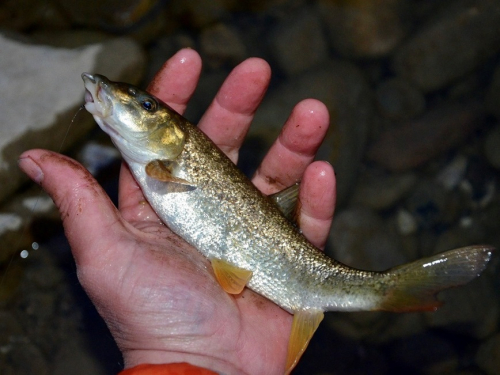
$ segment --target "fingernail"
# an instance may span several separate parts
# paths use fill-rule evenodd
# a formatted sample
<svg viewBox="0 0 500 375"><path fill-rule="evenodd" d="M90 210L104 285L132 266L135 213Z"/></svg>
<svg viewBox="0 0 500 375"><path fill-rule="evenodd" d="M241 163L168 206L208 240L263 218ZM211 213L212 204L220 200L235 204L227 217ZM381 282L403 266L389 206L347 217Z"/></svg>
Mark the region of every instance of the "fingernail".
<svg viewBox="0 0 500 375"><path fill-rule="evenodd" d="M44 176L43 172L37 163L35 163L33 159L28 156L27 157L23 157L18 160L18 164L22 171L28 175L33 181L39 184L43 181Z"/></svg>

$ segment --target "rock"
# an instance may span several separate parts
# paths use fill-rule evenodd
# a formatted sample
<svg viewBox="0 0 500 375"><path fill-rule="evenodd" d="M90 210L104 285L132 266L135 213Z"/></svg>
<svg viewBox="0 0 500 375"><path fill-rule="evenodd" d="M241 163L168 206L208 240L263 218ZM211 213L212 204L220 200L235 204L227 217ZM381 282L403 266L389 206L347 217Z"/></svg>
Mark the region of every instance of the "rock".
<svg viewBox="0 0 500 375"><path fill-rule="evenodd" d="M490 165L497 169L500 169L500 126L498 123L495 127L490 130L486 136L484 143L484 153Z"/></svg>
<svg viewBox="0 0 500 375"><path fill-rule="evenodd" d="M56 375L64 375L68 374L81 375L90 374L103 375L107 373L96 357L80 339L76 338L76 339L71 340L65 345L61 346L55 357L51 374Z"/></svg>
<svg viewBox="0 0 500 375"><path fill-rule="evenodd" d="M185 0L183 1L173 1L170 10L176 18L181 20L190 27L198 28L202 28L221 21L230 17L229 11L237 3L233 0L214 0L205 2L201 2L196 0Z"/></svg>
<svg viewBox="0 0 500 375"><path fill-rule="evenodd" d="M246 58L246 48L241 39L236 29L220 22L216 25L203 29L200 36L200 52L204 62L209 66L214 69L220 68L224 65L235 66Z"/></svg>
<svg viewBox="0 0 500 375"><path fill-rule="evenodd" d="M296 76L269 93L261 107L257 112L250 130L251 134L265 135L264 140L268 147L275 139L295 104L301 100L308 98L315 98L325 103L330 113L330 129L324 142L318 153L317 157L331 162L335 169L337 177L337 206L343 205L352 192L361 164L361 160L364 153L373 111L373 105L367 83L360 71L351 64L332 60L315 69Z"/></svg>
<svg viewBox="0 0 500 375"><path fill-rule="evenodd" d="M484 371L489 375L500 375L500 356L497 354L500 353L500 333L498 333L481 345L477 353L476 360L477 365Z"/></svg>
<svg viewBox="0 0 500 375"><path fill-rule="evenodd" d="M500 120L500 64L498 64L495 69L493 76L491 80L492 81L487 94L486 98L486 102L487 110L491 113L496 116L497 120Z"/></svg>
<svg viewBox="0 0 500 375"><path fill-rule="evenodd" d="M362 205L377 210L382 210L390 208L398 201L407 195L416 182L417 178L416 174L411 172L396 174L390 174L379 170L371 169L362 171L358 178L351 202L357 205Z"/></svg>
<svg viewBox="0 0 500 375"><path fill-rule="evenodd" d="M50 374L50 368L47 360L39 349L33 344L29 342L15 342L12 346L8 353L8 361L17 374L33 374L46 375Z"/></svg>
<svg viewBox="0 0 500 375"><path fill-rule="evenodd" d="M382 133L374 142L369 149L367 155L369 159L392 171L404 171L421 165L435 157L455 147L465 140L471 132L481 126L484 113L481 104L475 101L466 101L443 104L429 111L419 118L389 129Z"/></svg>
<svg viewBox="0 0 500 375"><path fill-rule="evenodd" d="M449 330L453 332L471 336L478 339L483 339L494 333L498 327L498 318L500 311L499 296L494 284L494 279L487 271L476 280L466 285L453 289L445 290L439 294L439 299L444 303L436 312L426 313L426 319L428 326Z"/></svg>
<svg viewBox="0 0 500 375"><path fill-rule="evenodd" d="M406 80L399 78L392 78L381 83L376 90L376 97L379 110L381 114L390 119L395 120L405 120L413 118L423 113L426 104L424 95L419 89Z"/></svg>
<svg viewBox="0 0 500 375"><path fill-rule="evenodd" d="M404 254L400 252L401 247L397 235L389 231L383 220L379 216L369 209L358 207L354 207L342 211L336 214L333 224L330 237L328 242L327 253L335 259L354 268L377 271L383 271L390 268L404 263L409 260Z"/></svg>
<svg viewBox="0 0 500 375"><path fill-rule="evenodd" d="M444 188L433 181L429 180L420 180L406 201L405 206L407 211L416 221L420 228L430 228L441 229L450 225L456 220L460 213L460 202L458 193L454 192L447 192Z"/></svg>
<svg viewBox="0 0 500 375"><path fill-rule="evenodd" d="M332 45L342 56L352 57L377 58L389 54L405 36L408 29L406 19L408 2L397 0L356 1L322 0L317 3Z"/></svg>
<svg viewBox="0 0 500 375"><path fill-rule="evenodd" d="M394 69L398 75L409 79L426 92L442 88L473 70L500 50L500 9L496 0L458 0L443 8L441 13L433 17L432 21L417 31L415 35L408 39L395 54L393 60Z"/></svg>
<svg viewBox="0 0 500 375"><path fill-rule="evenodd" d="M17 158L22 151L33 147L57 150L65 150L95 125L90 116L77 119L77 123L68 130L77 109L83 102L84 89L80 76L83 71L97 72L107 75L111 79L128 81L136 84L140 78L144 63L144 56L136 43L126 39L117 39L76 49L65 49L22 43L0 35L0 47L2 54L0 61L0 88L4 93L0 106L0 112L3 116L0 129L0 201L4 199L27 179L17 166Z"/></svg>
<svg viewBox="0 0 500 375"><path fill-rule="evenodd" d="M464 178L466 173L468 162L466 155L458 155L450 162L438 173L436 177L436 181L447 190L452 190L456 188Z"/></svg>
<svg viewBox="0 0 500 375"><path fill-rule="evenodd" d="M423 334L417 335L401 340L397 340L389 347L389 356L396 365L398 369L404 369L403 373L428 374L454 374L459 364L459 359L458 354L452 344L443 338L435 334L424 332ZM440 368L441 372L434 372L434 368Z"/></svg>
<svg viewBox="0 0 500 375"><path fill-rule="evenodd" d="M108 166L112 163L120 159L120 153L115 147L111 146L102 145L96 142L89 142L84 145L80 151L80 161L89 171L89 172L95 176L100 170Z"/></svg>
<svg viewBox="0 0 500 375"><path fill-rule="evenodd" d="M405 236L416 233L418 229L418 224L414 216L405 209L400 209L397 211L396 218L399 233Z"/></svg>
<svg viewBox="0 0 500 375"><path fill-rule="evenodd" d="M318 26L320 22L316 9L304 7L294 14L286 18L276 26L270 38L270 52L279 67L288 75L293 75L306 70L326 60L328 55L326 39L322 31Z"/></svg>

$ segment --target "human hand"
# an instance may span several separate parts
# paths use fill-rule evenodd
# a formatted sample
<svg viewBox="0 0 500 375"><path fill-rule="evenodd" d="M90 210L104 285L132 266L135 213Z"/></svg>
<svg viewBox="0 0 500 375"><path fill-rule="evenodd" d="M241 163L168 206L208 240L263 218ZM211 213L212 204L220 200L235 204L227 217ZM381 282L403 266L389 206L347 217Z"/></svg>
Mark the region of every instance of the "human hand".
<svg viewBox="0 0 500 375"><path fill-rule="evenodd" d="M119 189L119 210L115 208L103 190L84 167L67 157L45 150L30 150L22 154L18 165L47 191L60 211L64 226L76 263L79 280L105 321L123 354L126 368L143 363L186 362L227 374L283 374L292 316L268 300L247 289L237 296L227 295L217 283L208 260L164 226L148 204L126 165L122 165ZM302 179L300 194L301 207L299 221L305 236L319 248L324 245L331 222L335 198L335 181L332 167L324 162L311 163L328 127L328 112L324 105L316 100L309 99L301 102L294 108L282 131L253 178L254 184L266 194L273 193ZM248 127L269 83L270 69L262 59L248 59L233 70L199 123L199 127L235 162ZM196 86L201 69L201 58L192 50L181 50L167 62L149 87L149 91L182 113Z"/></svg>

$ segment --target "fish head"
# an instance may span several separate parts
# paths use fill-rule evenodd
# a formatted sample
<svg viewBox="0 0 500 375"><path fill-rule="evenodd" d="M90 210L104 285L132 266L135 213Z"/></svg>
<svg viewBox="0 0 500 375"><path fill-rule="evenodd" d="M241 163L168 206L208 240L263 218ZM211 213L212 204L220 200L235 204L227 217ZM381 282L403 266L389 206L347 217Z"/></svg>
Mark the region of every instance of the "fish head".
<svg viewBox="0 0 500 375"><path fill-rule="evenodd" d="M85 108L91 113L98 124L110 137L127 161L131 161L139 163L146 163L154 159L172 160L182 152L185 141L185 134L173 118L179 116L176 112L156 97L132 85L111 81L102 75L83 73L82 77L86 89L85 96Z"/></svg>

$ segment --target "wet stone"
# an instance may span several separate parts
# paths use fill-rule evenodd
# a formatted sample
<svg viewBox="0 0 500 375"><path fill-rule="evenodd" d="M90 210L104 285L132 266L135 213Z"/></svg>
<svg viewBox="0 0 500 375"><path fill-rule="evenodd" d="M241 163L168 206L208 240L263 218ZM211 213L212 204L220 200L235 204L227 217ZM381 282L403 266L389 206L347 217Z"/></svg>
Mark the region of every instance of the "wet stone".
<svg viewBox="0 0 500 375"><path fill-rule="evenodd" d="M410 119L419 115L424 111L426 103L423 93L415 86L401 78L393 78L381 83L376 90L376 99L380 113L390 119L397 120L401 120Z"/></svg>
<svg viewBox="0 0 500 375"><path fill-rule="evenodd" d="M499 51L500 47L500 10L496 0L458 0L444 7L439 14L434 16L431 22L425 25L403 44L394 56L393 61L394 68L398 75L408 78L426 92L442 88L468 73Z"/></svg>
<svg viewBox="0 0 500 375"><path fill-rule="evenodd" d="M383 171L372 168L372 169L365 168L360 174L358 178L351 202L353 204L359 204L377 210L382 210L390 208L401 199L406 196L414 185L417 179L416 173L410 172L395 174L389 174Z"/></svg>
<svg viewBox="0 0 500 375"><path fill-rule="evenodd" d="M322 0L317 3L326 29L327 29L331 44L341 55L349 57L368 57L372 58L384 56L391 52L405 36L407 31L407 2L398 0L381 0L374 2Z"/></svg>
<svg viewBox="0 0 500 375"><path fill-rule="evenodd" d="M235 66L246 58L246 48L238 32L235 28L220 23L213 26L206 28L201 32L200 39L200 53L204 62L209 66L214 69L221 67L226 64L230 66Z"/></svg>
<svg viewBox="0 0 500 375"><path fill-rule="evenodd" d="M368 151L367 157L386 169L393 171L404 171L421 165L464 142L469 134L483 124L484 114L481 103L474 101L444 103L429 111L418 119L412 120L386 130L374 141Z"/></svg>
<svg viewBox="0 0 500 375"><path fill-rule="evenodd" d="M491 166L497 169L500 169L500 125L498 124L487 133L486 138L484 142L484 152L487 159Z"/></svg>
<svg viewBox="0 0 500 375"><path fill-rule="evenodd" d="M447 192L444 188L433 181L429 180L421 180L413 190L411 195L406 200L405 206L409 214L411 214L421 228L432 228L441 229L449 225L455 221L460 213L460 201L457 192Z"/></svg>
<svg viewBox="0 0 500 375"><path fill-rule="evenodd" d="M500 356L497 354L500 353L500 333L498 333L492 337L481 345L477 353L476 360L479 367L489 375L500 375Z"/></svg>
<svg viewBox="0 0 500 375"><path fill-rule="evenodd" d="M367 208L355 207L341 211L336 214L328 244L327 253L335 259L354 268L377 271L383 271L400 264L404 263L408 260L405 255L400 252L400 245L398 236L388 229L384 221L373 211Z"/></svg>
<svg viewBox="0 0 500 375"><path fill-rule="evenodd" d="M286 18L281 22L276 27L270 38L270 52L277 64L287 75L293 75L306 70L314 66L327 59L328 52L326 39L322 31L318 26L320 23L319 17L315 8L305 8L291 16Z"/></svg>

